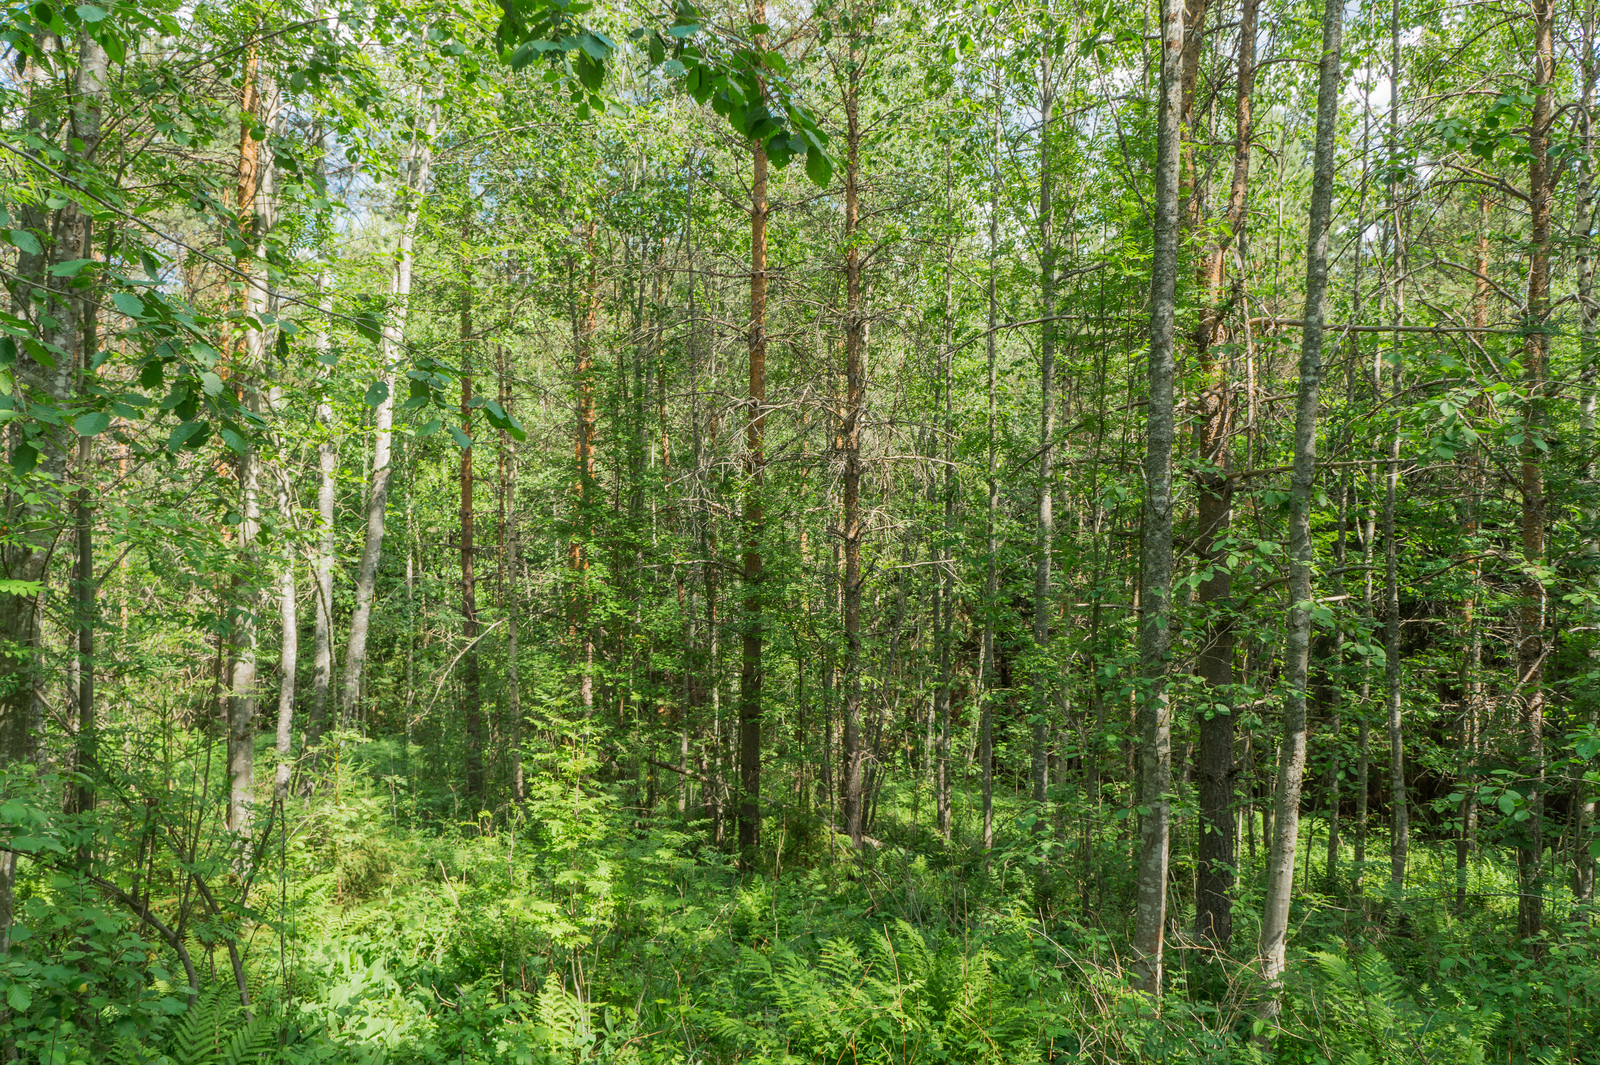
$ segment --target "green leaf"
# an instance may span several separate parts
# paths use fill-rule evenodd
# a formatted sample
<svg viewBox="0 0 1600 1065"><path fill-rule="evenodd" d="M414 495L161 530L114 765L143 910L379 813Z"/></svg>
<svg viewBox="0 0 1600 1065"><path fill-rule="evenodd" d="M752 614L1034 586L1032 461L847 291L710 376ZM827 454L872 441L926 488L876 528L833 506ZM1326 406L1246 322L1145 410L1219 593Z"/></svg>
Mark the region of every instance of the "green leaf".
<svg viewBox="0 0 1600 1065"><path fill-rule="evenodd" d="M82 272L83 268L94 261L90 259L76 259L59 263L50 269L50 276L68 278L76 277Z"/></svg>
<svg viewBox="0 0 1600 1065"><path fill-rule="evenodd" d="M19 1013L27 1010L31 1004L32 1000L31 993L22 984L13 982L7 990L6 999L8 1006L14 1011ZM13 846L18 841L13 840Z"/></svg>
<svg viewBox="0 0 1600 1065"><path fill-rule="evenodd" d="M44 850L60 853L64 850L60 844L49 838L26 836L16 836L9 840L9 846L15 850L27 853L35 853Z"/></svg>
<svg viewBox="0 0 1600 1065"><path fill-rule="evenodd" d="M371 408L376 408L388 399L390 394L390 388L386 381L380 380L375 382L366 390L364 399L367 406Z"/></svg>
<svg viewBox="0 0 1600 1065"><path fill-rule="evenodd" d="M604 80L604 69L603 62L596 60L585 52L579 52L574 56L572 65L575 74L582 85L592 91L597 91L602 87Z"/></svg>
<svg viewBox="0 0 1600 1065"><path fill-rule="evenodd" d="M42 248L36 237L28 230L12 229L7 235L10 243L21 251L26 253L35 255L42 254Z"/></svg>
<svg viewBox="0 0 1600 1065"><path fill-rule="evenodd" d="M221 377L213 371L205 371L200 376L202 387L207 395L216 396L222 392L224 383Z"/></svg>
<svg viewBox="0 0 1600 1065"><path fill-rule="evenodd" d="M834 168L832 161L824 151L814 147L807 151L806 160L806 172L809 179L816 185L820 187L826 187L830 184Z"/></svg>
<svg viewBox="0 0 1600 1065"><path fill-rule="evenodd" d="M449 430L457 446L463 450L469 450L472 445L472 440L458 427L450 425Z"/></svg>
<svg viewBox="0 0 1600 1065"><path fill-rule="evenodd" d="M234 429L223 427L219 434L226 445L237 454L244 455L249 451L249 444L246 438Z"/></svg>
<svg viewBox="0 0 1600 1065"><path fill-rule="evenodd" d="M0 579L0 595L25 596L36 596L44 589L41 582L10 579Z"/></svg>
<svg viewBox="0 0 1600 1065"><path fill-rule="evenodd" d="M79 18L85 23L99 23L109 16L104 9L94 5L81 4L76 6L75 10Z"/></svg>
<svg viewBox="0 0 1600 1065"><path fill-rule="evenodd" d="M123 292L117 292L112 295L112 302L121 312L129 317L136 318L144 316L146 312L146 308L142 299L133 293Z"/></svg>
<svg viewBox="0 0 1600 1065"><path fill-rule="evenodd" d="M169 450L175 451L184 446L204 428L206 428L206 422L202 420L192 420L183 422L173 428L169 435L167 446Z"/></svg>
<svg viewBox="0 0 1600 1065"><path fill-rule="evenodd" d="M21 443L12 451L11 464L13 471L19 474L25 474L31 471L36 467L38 459L38 452L31 444Z"/></svg>
<svg viewBox="0 0 1600 1065"><path fill-rule="evenodd" d="M97 435L109 428L111 421L110 415L105 412L92 412L83 415L74 420L72 426L75 432L80 436L88 437Z"/></svg>

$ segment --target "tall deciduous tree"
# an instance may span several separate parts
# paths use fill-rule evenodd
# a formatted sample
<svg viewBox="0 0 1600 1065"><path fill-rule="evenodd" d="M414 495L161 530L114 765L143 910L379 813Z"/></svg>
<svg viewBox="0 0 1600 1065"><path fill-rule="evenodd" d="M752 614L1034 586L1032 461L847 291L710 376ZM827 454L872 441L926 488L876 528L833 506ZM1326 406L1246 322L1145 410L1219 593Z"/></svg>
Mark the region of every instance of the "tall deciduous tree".
<svg viewBox="0 0 1600 1065"><path fill-rule="evenodd" d="M1335 181L1335 158L1343 35L1343 6L1340 0L1326 0L1322 16L1323 36L1319 68L1316 130L1306 256L1306 278L1289 508L1289 624L1284 658L1282 738L1280 742L1272 837L1267 858L1267 879L1259 944L1261 976L1267 989L1266 1015L1277 1016L1281 980L1286 964L1288 919L1293 888L1301 795L1306 756L1306 702L1314 608L1312 571L1315 560L1310 521L1314 502L1325 305L1328 282L1328 251Z"/></svg>
<svg viewBox="0 0 1600 1065"><path fill-rule="evenodd" d="M1196 671L1205 685L1210 706L1200 709L1196 766L1199 782L1200 827L1197 845L1196 934L1226 951L1232 936L1232 898L1236 852L1234 670L1236 623L1232 613L1232 576L1224 547L1230 535L1234 485L1230 474L1233 425L1233 391L1225 360L1214 348L1225 309L1222 292L1226 261L1243 225L1250 169L1258 0L1242 0L1239 25L1234 152L1228 201L1217 238L1200 266L1201 308L1193 342L1206 380L1194 432L1198 459L1198 541L1195 549L1210 571L1199 584L1197 599L1207 613L1204 643L1196 655Z"/></svg>
<svg viewBox="0 0 1600 1065"><path fill-rule="evenodd" d="M767 300L768 160L765 143L757 138L752 146L750 298L747 331L748 371L744 512L744 613L741 643L739 705L740 766L740 798L738 806L739 844L743 863L750 864L759 841L763 679L764 675L763 648L764 626L762 588L764 535L765 435L767 391ZM752 0L751 24L765 27L767 16L765 0ZM755 48L759 52L766 48L766 32L755 33Z"/></svg>
<svg viewBox="0 0 1600 1065"><path fill-rule="evenodd" d="M377 386L371 468L365 503L365 534L355 582L353 606L338 699L338 728L347 728L353 722L361 692L371 618L377 594L377 574L383 551L390 487L393 475L393 424L396 386L399 379L414 272L416 229L430 177L433 155L432 139L438 127L440 102L419 100L427 115L421 131L407 144L402 166L406 179L399 198L401 226L391 264L388 303L379 338L379 353L382 376Z"/></svg>
<svg viewBox="0 0 1600 1065"><path fill-rule="evenodd" d="M1173 537L1172 458L1175 429L1174 394L1179 233L1182 87L1181 78L1185 28L1183 0L1163 0L1161 11L1161 70L1157 112L1158 133L1154 211L1150 327L1139 592L1140 719L1139 802L1141 810L1134 941L1140 986L1150 995L1161 993L1171 819L1171 706L1165 684L1171 649L1172 541Z"/></svg>

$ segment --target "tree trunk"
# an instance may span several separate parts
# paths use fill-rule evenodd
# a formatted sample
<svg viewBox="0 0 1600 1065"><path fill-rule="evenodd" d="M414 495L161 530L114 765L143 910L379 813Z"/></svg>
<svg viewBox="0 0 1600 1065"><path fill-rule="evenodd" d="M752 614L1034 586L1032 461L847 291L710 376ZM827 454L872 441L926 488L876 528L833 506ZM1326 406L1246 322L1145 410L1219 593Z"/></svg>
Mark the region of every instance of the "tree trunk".
<svg viewBox="0 0 1600 1065"><path fill-rule="evenodd" d="M1398 550L1394 513L1398 486L1401 429L1397 422L1390 438L1386 474L1383 519L1385 546L1385 670L1387 705L1386 731L1389 744L1389 795L1391 822L1390 853L1390 891L1397 898L1403 896L1409 848L1409 810L1404 773L1404 739L1402 725L1402 673L1399 655L1401 623L1397 572ZM1393 277L1392 291L1394 331L1390 359L1392 395L1400 396L1402 381L1401 331L1405 314L1404 225L1399 187L1400 19L1400 0L1392 0L1389 76L1390 229Z"/></svg>
<svg viewBox="0 0 1600 1065"><path fill-rule="evenodd" d="M1056 684L1050 661L1051 574L1054 539L1053 488L1054 468L1056 331L1054 322L1056 291L1050 139L1054 102L1050 50L1046 48L1041 59L1040 88L1039 230L1041 339L1040 358L1040 442L1033 626L1034 653L1032 714L1030 719L1032 800L1036 807L1035 831L1042 832L1048 824L1042 809L1046 799L1049 707Z"/></svg>
<svg viewBox="0 0 1600 1065"><path fill-rule="evenodd" d="M569 612L569 633L580 703L586 720L592 716L594 704L593 669L594 645L589 615L588 556L596 473L595 444L597 421L594 392L593 348L599 324L599 283L597 251L595 245L597 222L591 217L584 226L584 243L587 277L581 309L575 303L573 321L577 412L574 447L576 470L574 532L568 548L568 567L572 582Z"/></svg>
<svg viewBox="0 0 1600 1065"><path fill-rule="evenodd" d="M845 668L844 673L845 720L844 725L845 810L846 830L854 847L860 849L864 828L864 752L859 738L862 694L860 616L862 582L860 556L862 534L860 514L861 450L861 424L864 413L864 389L865 321L863 317L861 256L857 243L859 223L859 106L860 56L857 38L853 30L848 51L845 95L846 141L844 212L845 276L846 280L845 333L846 388L843 439L843 507Z"/></svg>
<svg viewBox="0 0 1600 1065"><path fill-rule="evenodd" d="M1141 562L1139 585L1140 716L1139 804L1146 812L1141 817L1133 948L1139 986L1150 996L1161 993L1171 809L1171 707L1165 685L1171 646L1169 623L1172 573L1172 454L1175 430L1174 397L1177 271L1179 256L1179 197L1184 9L1182 0L1161 0L1162 51L1158 127L1148 383Z"/></svg>
<svg viewBox="0 0 1600 1065"><path fill-rule="evenodd" d="M62 511L70 432L64 424L43 422L32 439L15 436L10 458L14 469L34 467L47 489L23 499L5 499L8 534L0 544L0 571L10 580L39 586L37 590L0 592L0 769L35 758L35 733L44 716L41 670L43 595ZM55 354L42 360L26 345L16 345L12 393L35 407L59 408L73 399L75 367L85 364L87 353L85 326L93 321L94 293L65 296L47 280L56 264L91 256L92 218L75 200L53 211L32 203L19 210L19 228L31 232L42 246L38 254L18 249L11 289L17 313L33 316L37 337ZM108 70L108 56L98 43L85 33L79 43L74 98L63 141L68 155L84 161L93 159L102 138L102 105ZM9 949L14 912L15 851L0 852L0 957ZM46 298L36 306L32 296L36 281Z"/></svg>
<svg viewBox="0 0 1600 1065"><path fill-rule="evenodd" d="M1219 951L1226 951L1231 941L1234 874L1236 848L1233 670L1236 636L1231 611L1231 573L1223 563L1221 544L1230 536L1233 484L1228 472L1231 465L1232 404L1226 364L1212 350L1223 313L1221 294L1227 253L1244 221L1253 127L1252 96L1255 68L1255 41L1259 0L1243 0L1240 17L1233 170L1222 235L1203 261L1201 269L1202 305L1194 342L1207 383L1195 432L1197 452L1204 467L1198 475L1196 552L1210 568L1210 576L1199 584L1197 599L1206 621L1205 643L1197 654L1196 667L1211 709L1198 715L1199 832L1197 849L1196 934Z"/></svg>
<svg viewBox="0 0 1600 1065"><path fill-rule="evenodd" d="M93 437L79 437L77 448L77 478L80 486L76 494L74 509L76 559L74 578L74 626L76 630L77 708L76 733L74 739L74 768L81 777L73 786L68 809L82 814L93 810L96 804L95 776L98 751L98 730L95 701L95 595L92 491L89 484L93 452ZM84 337L80 373L83 385L89 385L88 357L92 357L95 341L95 316L92 307L85 316Z"/></svg>
<svg viewBox="0 0 1600 1065"><path fill-rule="evenodd" d="M741 867L751 869L756 859L760 833L760 801L764 617L761 590L765 528L763 502L765 467L764 436L766 411L767 196L768 160L763 143L756 141L752 153L750 313L748 329L748 405L746 411L746 441L744 513L744 620L742 635L739 710L740 744L740 799L738 809L739 848ZM766 0L752 0L751 22L766 24ZM766 48L766 34L757 34L754 45L758 52Z"/></svg>
<svg viewBox="0 0 1600 1065"><path fill-rule="evenodd" d="M1591 498L1595 488L1594 456L1597 397L1600 369L1596 362L1596 332L1600 311L1594 292L1594 264L1595 198L1593 162L1578 168L1578 202L1574 230L1580 327L1579 454L1583 456L1581 478ZM1581 905L1593 902L1597 863L1591 848L1597 796L1581 765L1574 765L1572 773L1575 799L1573 817L1573 900ZM1593 160L1595 147L1592 111L1596 82L1600 76L1595 49L1595 8L1589 4L1582 26L1581 90L1577 116L1584 158ZM1586 502L1581 509L1585 531L1581 551L1589 570L1590 591L1600 591L1600 543L1593 533L1600 514L1592 502ZM1600 644L1591 641L1587 654L1591 670L1600 667ZM1592 703L1588 723L1592 729L1597 721Z"/></svg>
<svg viewBox="0 0 1600 1065"><path fill-rule="evenodd" d="M275 496L282 537L282 568L279 575L279 620L280 624L279 695L275 742L277 761L274 777L274 801L281 804L287 797L292 773L293 747L293 722L297 683L298 657L298 605L295 575L296 557L293 538L287 534L292 527L294 503L291 483L285 470L275 470Z"/></svg>
<svg viewBox="0 0 1600 1065"><path fill-rule="evenodd" d="M506 705L512 800L519 806L526 800L526 782L522 751L523 717L521 707L519 652L520 574L520 544L516 492L517 475L515 446L508 432L502 430L499 435L500 451L502 528L501 533L501 573L503 605L507 624ZM502 345L498 350L500 406L508 417L512 417L512 390L508 365L509 353ZM680 757L679 766L687 767L687 750Z"/></svg>
<svg viewBox="0 0 1600 1065"><path fill-rule="evenodd" d="M1328 245L1335 177L1335 145L1340 85L1343 5L1340 0L1325 0L1317 106L1317 124L1308 230L1306 294L1297 397L1289 531L1289 629L1284 659L1283 684L1285 694L1273 833L1267 864L1267 880L1260 940L1261 974L1268 992L1262 1015L1269 1021L1278 1015L1294 874L1300 800L1306 754L1306 695L1312 628L1312 569L1314 558L1310 524L1315 486L1318 407L1322 368L1322 338L1328 275Z"/></svg>
<svg viewBox="0 0 1600 1065"><path fill-rule="evenodd" d="M479 661L476 646L478 631L474 545L474 453L470 412L474 407L472 367L473 336L471 310L472 281L470 270L462 287L459 329L461 347L460 407L461 427L459 474L460 593L464 647L460 657L461 681L461 703L464 731L464 791L470 807L469 814L475 818L485 802L484 757L484 722L481 702ZM468 235L463 226L463 244Z"/></svg>
<svg viewBox="0 0 1600 1065"><path fill-rule="evenodd" d="M935 604L943 603L943 614L935 618L939 678L935 693L936 745L935 796L938 832L949 840L952 828L952 800L953 784L950 762L950 748L952 728L952 642L955 607L955 564L948 555L955 532L954 513L956 492L952 398L954 352L952 346L954 332L953 287L955 244L953 239L946 247L943 337L940 364L944 438L941 494L943 511L942 541L936 553L940 560L941 573L936 577ZM946 150L946 215L953 217L951 152Z"/></svg>
<svg viewBox="0 0 1600 1065"><path fill-rule="evenodd" d="M1542 933L1543 823L1545 765L1543 732L1546 587L1536 571L1544 565L1546 508L1543 476L1545 370L1548 355L1547 320L1550 297L1550 254L1552 199L1559 172L1549 158L1550 127L1553 121L1551 87L1554 80L1553 15L1550 0L1531 0L1535 54L1534 103L1528 137L1531 229L1526 302L1527 330L1523 345L1523 366L1526 403L1521 452L1522 554L1528 573L1524 580L1519 614L1518 691L1522 697L1525 744L1525 819L1518 845L1518 935L1533 940Z"/></svg>
<svg viewBox="0 0 1600 1065"><path fill-rule="evenodd" d="M1001 71L997 64L993 73L993 118L987 285L988 327L986 338L987 396L987 504L985 521L986 561L981 670L984 683L979 688L980 709L979 754L981 765L982 848L986 854L993 848L993 706L998 683L995 656L995 616L998 604L998 429L996 336L998 319L996 282L997 278L1001 124L1002 120Z"/></svg>
<svg viewBox="0 0 1600 1065"><path fill-rule="evenodd" d="M251 445L236 459L237 503L241 519L237 527L237 549L243 574L235 578L236 595L230 609L228 683L228 766L230 789L227 823L229 830L245 838L251 834L254 802L254 732L259 703L257 660L259 590L254 570L258 563L255 543L260 531L260 493L261 457ZM237 176L236 221L241 238L253 249L259 242L267 219L257 200L263 189L260 143L253 135L260 105L259 22L245 50ZM255 412L260 405L259 388L254 376L264 371L265 338L262 329L247 325L233 366L242 405ZM264 282L253 251L240 256L238 264L247 277L239 308L247 318L265 312Z"/></svg>
<svg viewBox="0 0 1600 1065"><path fill-rule="evenodd" d="M427 187L432 158L432 139L438 125L439 109L437 103L431 108L422 137L410 145L406 162L407 180L401 194L403 221L393 261L390 283L390 304L378 345L385 392L374 413L375 428L370 479L366 504L365 537L355 585L355 594L338 702L338 728L348 728L353 721L362 681L371 615L376 596L377 571L381 558L385 531L387 503L392 472L392 434L394 403L413 276L415 235L422 197Z"/></svg>
<svg viewBox="0 0 1600 1065"><path fill-rule="evenodd" d="M318 469L316 551L312 567L314 608L312 695L306 730L305 744L314 764L322 737L329 723L329 703L334 674L332 625L333 605L333 579L336 527L337 476L340 463L339 440L334 431L333 410L330 396L331 368L324 365L316 409ZM331 272L325 265L318 280L318 291L323 294L318 306L324 317L332 313ZM328 358L331 346L325 317L319 324L312 344L320 364ZM300 786L307 789L308 780Z"/></svg>
<svg viewBox="0 0 1600 1065"><path fill-rule="evenodd" d="M1328 831L1325 866L1325 884L1329 892L1335 891L1337 883L1340 845L1341 809L1341 775L1343 686L1345 655L1343 629L1337 627L1331 638L1331 655L1324 674L1329 713L1327 746L1328 754L1325 782L1328 816ZM1344 597L1343 571L1346 567L1348 551L1347 537L1351 498L1348 484L1341 484L1340 491L1334 565L1336 576L1333 583L1336 596Z"/></svg>

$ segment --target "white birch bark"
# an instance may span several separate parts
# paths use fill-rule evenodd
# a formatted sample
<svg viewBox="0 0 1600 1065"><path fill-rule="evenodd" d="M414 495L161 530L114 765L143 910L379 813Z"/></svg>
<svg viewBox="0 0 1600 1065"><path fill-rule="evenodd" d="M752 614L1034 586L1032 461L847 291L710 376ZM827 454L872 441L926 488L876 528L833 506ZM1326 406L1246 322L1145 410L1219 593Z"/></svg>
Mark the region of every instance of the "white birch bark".
<svg viewBox="0 0 1600 1065"><path fill-rule="evenodd" d="M408 160L410 173L402 194L403 221L394 259L390 285L391 304L381 333L380 352L386 395L376 409L372 469L367 498L365 539L356 581L354 605L338 699L338 728L347 728L354 719L366 655L369 625L376 591L376 578L384 541L387 504L391 477L393 413L408 303L412 285L415 233L422 195L427 186L432 157L431 140L437 128L439 109L437 102L432 106L422 138L412 146Z"/></svg>

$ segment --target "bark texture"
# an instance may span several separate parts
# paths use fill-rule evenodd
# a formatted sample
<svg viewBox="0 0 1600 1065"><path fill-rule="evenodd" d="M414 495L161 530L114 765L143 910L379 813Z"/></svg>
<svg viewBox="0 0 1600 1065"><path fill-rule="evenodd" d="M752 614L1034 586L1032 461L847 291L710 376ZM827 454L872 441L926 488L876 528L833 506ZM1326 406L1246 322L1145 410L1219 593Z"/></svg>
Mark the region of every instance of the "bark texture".
<svg viewBox="0 0 1600 1065"><path fill-rule="evenodd" d="M1171 648L1170 609L1172 570L1172 455L1175 433L1174 395L1177 283L1179 252L1179 209L1184 11L1182 0L1163 0L1161 7L1161 86L1159 98L1147 412L1141 568L1139 590L1140 705L1139 804L1142 808L1133 947L1139 987L1153 996L1161 991L1171 817L1171 706L1165 684Z"/></svg>
<svg viewBox="0 0 1600 1065"><path fill-rule="evenodd" d="M1328 245L1335 177L1335 145L1341 62L1343 6L1339 0L1325 0L1312 186L1308 228L1306 292L1297 394L1289 527L1290 611L1283 674L1284 706L1272 835L1267 862L1267 881L1259 946L1261 974L1267 992L1262 1013L1271 1020L1279 1011L1295 865L1300 800L1306 757L1306 704L1312 625L1312 569L1314 557L1310 523L1316 469L1318 412L1322 367L1323 327L1328 276Z"/></svg>

